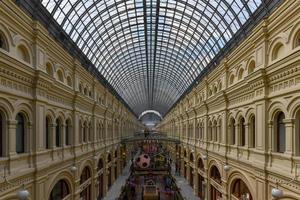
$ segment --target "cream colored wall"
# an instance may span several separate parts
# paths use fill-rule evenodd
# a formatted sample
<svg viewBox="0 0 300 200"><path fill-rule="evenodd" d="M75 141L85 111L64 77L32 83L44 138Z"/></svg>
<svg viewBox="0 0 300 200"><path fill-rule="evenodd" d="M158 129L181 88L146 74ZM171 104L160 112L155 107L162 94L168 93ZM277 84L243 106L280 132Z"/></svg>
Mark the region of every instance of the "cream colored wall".
<svg viewBox="0 0 300 200"><path fill-rule="evenodd" d="M210 182L208 176L211 165L215 165L219 168L222 178L222 184L218 186L225 199L231 199L230 188L230 183L237 178L241 178L248 186L255 200L262 200L271 199L271 189L275 187L277 182L282 182L279 187L288 199L300 199L300 177L295 181L288 183L287 182L300 175L300 134L299 125L300 116L295 114L300 110L300 80L300 47L299 43L300 23L300 1L286 1L270 16L262 21L242 43L234 50L208 75L170 111L159 126L159 129L174 137L180 138L182 142L182 152L187 149L188 155L192 152L196 160L208 154L208 159L204 160L205 166L205 172L200 172L196 166L196 162L187 164L192 166L204 176L208 186ZM280 111L284 112L285 116L284 122L286 131L286 150L283 154L275 152L274 134L275 130L274 116ZM255 116L256 147L252 148L249 122L251 116ZM237 145L231 145L229 141L231 132L229 128L229 121L231 117L235 119L236 141ZM246 142L245 146L240 146L240 125L238 121L242 116L245 120L245 128ZM217 130L217 141L208 140L210 122L214 123ZM248 68L251 62L255 60L255 70L248 73ZM194 180L195 186L194 190L197 194L198 178L196 174ZM227 163L231 169L227 172L223 169ZM243 74L238 80L241 69L245 70ZM201 130L204 134L203 139L199 137ZM183 170L183 161L188 162L188 157L181 161ZM203 129L198 128L203 123ZM233 83L229 84L232 76ZM298 46L296 46L296 40L298 40ZM278 50L278 55L274 54Z"/></svg>
<svg viewBox="0 0 300 200"><path fill-rule="evenodd" d="M30 192L30 200L47 200L52 188L59 179L65 178L70 186L71 195L67 199L79 199L79 195L82 188L79 183L81 171L85 166L89 166L92 173L92 199L96 199L98 190L97 185L97 173L104 173L105 192L107 183L107 168L117 163L119 175L121 171L120 139L127 136L140 129L141 125L133 114L90 74L80 64L76 59L72 57L57 43L49 35L46 29L37 22L31 19L10 0L5 0L0 2L0 32L6 38L8 45L8 51L0 49L0 110L4 118L4 156L0 158L0 199L13 199L23 183ZM15 150L16 122L15 117L21 111L26 117L26 152L18 155ZM63 141L65 140L65 122L68 118L71 122L71 145L55 146L55 121L59 117L63 122L62 129ZM80 141L80 127L79 120L91 125L90 129L91 139L85 143ZM50 149L45 148L45 125L46 115L52 119ZM104 171L97 172L97 164L100 158L104 160ZM28 53L27 62L20 57L20 44L23 50ZM13 185L6 183L2 177L4 170L7 166L7 178ZM107 156L111 152L113 159L112 163L107 163ZM63 82L58 80L58 73L59 69L63 76ZM79 84L82 84L82 89L87 88L87 94L83 94L85 90L79 91ZM46 65L52 69L53 74L47 74ZM74 165L78 168L74 173L69 169ZM116 149L119 157L114 158L113 154ZM67 76L71 82L68 86Z"/></svg>

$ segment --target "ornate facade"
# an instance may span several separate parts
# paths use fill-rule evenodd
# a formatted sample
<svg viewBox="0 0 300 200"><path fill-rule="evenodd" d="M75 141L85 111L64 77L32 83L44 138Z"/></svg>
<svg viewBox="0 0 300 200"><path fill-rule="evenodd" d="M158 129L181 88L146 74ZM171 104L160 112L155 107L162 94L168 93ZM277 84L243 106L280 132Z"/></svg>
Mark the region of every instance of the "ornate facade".
<svg viewBox="0 0 300 200"><path fill-rule="evenodd" d="M11 200L16 198L17 191L24 186L30 193L29 199L35 200L62 199L75 199L86 198L95 199L103 197L108 189L121 172L131 147L120 146L120 139L129 135L141 127L136 117L127 107L114 96L110 90L98 81L98 79L85 70L75 57L67 53L48 33L46 29L27 15L12 1L0 1L0 173L0 199Z"/></svg>
<svg viewBox="0 0 300 200"><path fill-rule="evenodd" d="M218 66L199 82L165 117L159 129L182 141L182 145L173 151L181 172L192 185L196 194L205 199L242 199L242 193L253 200L272 200L271 189L277 188L283 191L283 199L295 200L300 198L300 89L300 5L299 1L286 1L272 13L272 14L257 25L249 36L224 58Z"/></svg>

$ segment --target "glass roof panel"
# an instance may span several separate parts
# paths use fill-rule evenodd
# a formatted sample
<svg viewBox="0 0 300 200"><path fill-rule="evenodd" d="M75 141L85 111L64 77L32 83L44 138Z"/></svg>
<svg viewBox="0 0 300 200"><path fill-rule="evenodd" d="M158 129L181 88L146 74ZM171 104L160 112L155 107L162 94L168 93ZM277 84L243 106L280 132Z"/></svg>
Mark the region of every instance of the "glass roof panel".
<svg viewBox="0 0 300 200"><path fill-rule="evenodd" d="M137 114L145 110L157 110L164 115L169 109L188 88L209 63L222 49L233 36L262 4L261 0L153 0L149 1L141 0L131 0L127 1L117 0L41 0L42 4L62 28L78 46L120 95Z"/></svg>

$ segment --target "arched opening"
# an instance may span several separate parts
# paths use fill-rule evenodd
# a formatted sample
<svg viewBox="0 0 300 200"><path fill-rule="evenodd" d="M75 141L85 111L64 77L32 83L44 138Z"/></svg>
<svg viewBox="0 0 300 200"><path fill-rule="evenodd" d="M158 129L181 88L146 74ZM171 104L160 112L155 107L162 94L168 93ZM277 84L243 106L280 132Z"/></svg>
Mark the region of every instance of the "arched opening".
<svg viewBox="0 0 300 200"><path fill-rule="evenodd" d="M92 126L91 121L88 126L88 139L90 143L93 139L93 137Z"/></svg>
<svg viewBox="0 0 300 200"><path fill-rule="evenodd" d="M205 195L205 181L203 175L202 177L200 173L198 173L198 197L200 197L200 199L204 199ZM197 165L198 169L199 169L204 172L204 164L202 159L200 158L198 159L198 163Z"/></svg>
<svg viewBox="0 0 300 200"><path fill-rule="evenodd" d="M18 113L16 117L17 124L16 127L16 152L19 153L24 153L25 151L25 117L22 113Z"/></svg>
<svg viewBox="0 0 300 200"><path fill-rule="evenodd" d="M86 87L84 89L84 95L87 95L87 91L88 91Z"/></svg>
<svg viewBox="0 0 300 200"><path fill-rule="evenodd" d="M48 149L50 148L50 142L51 124L52 124L51 121L52 123L51 117L47 116L46 117L46 118L45 131L46 129L45 134L45 148Z"/></svg>
<svg viewBox="0 0 300 200"><path fill-rule="evenodd" d="M55 143L56 147L61 147L62 145L61 139L62 139L61 137L61 133L62 123L60 119L56 119L55 135Z"/></svg>
<svg viewBox="0 0 300 200"><path fill-rule="evenodd" d="M98 198L99 200L103 198L104 194L104 186L103 188L104 184L103 169L104 165L103 164L103 160L101 159L99 159L97 167L98 175Z"/></svg>
<svg viewBox="0 0 300 200"><path fill-rule="evenodd" d="M9 48L7 39L4 34L4 33L0 31L0 49L2 49L6 51L9 51Z"/></svg>
<svg viewBox="0 0 300 200"><path fill-rule="evenodd" d="M208 141L212 141L213 137L212 138L213 126L212 121L209 121L208 128L208 139L207 137Z"/></svg>
<svg viewBox="0 0 300 200"><path fill-rule="evenodd" d="M249 145L250 147L255 148L256 146L256 132L255 117L256 116L252 115L249 120Z"/></svg>
<svg viewBox="0 0 300 200"><path fill-rule="evenodd" d="M298 156L300 156L300 109L299 109L296 114L295 121L295 138L296 154Z"/></svg>
<svg viewBox="0 0 300 200"><path fill-rule="evenodd" d="M71 125L72 127L71 123L71 120L69 119L66 120L65 133L65 145L71 145Z"/></svg>
<svg viewBox="0 0 300 200"><path fill-rule="evenodd" d="M87 136L88 126L86 120L83 125L83 142L86 143L87 141Z"/></svg>
<svg viewBox="0 0 300 200"><path fill-rule="evenodd" d="M213 125L213 138L212 138L214 142L217 142L218 138L218 125L216 120L214 120Z"/></svg>
<svg viewBox="0 0 300 200"><path fill-rule="evenodd" d="M277 43L274 48L272 54L272 60L278 59L279 58L283 56L284 54L284 45L281 43Z"/></svg>
<svg viewBox="0 0 300 200"><path fill-rule="evenodd" d="M253 60L249 63L248 68L248 74L253 73L255 69L255 61Z"/></svg>
<svg viewBox="0 0 300 200"><path fill-rule="evenodd" d="M284 122L285 116L283 112L279 112L275 118L275 137L275 151L279 152L280 153L284 153L286 148L286 133L285 126Z"/></svg>
<svg viewBox="0 0 300 200"><path fill-rule="evenodd" d="M62 71L60 70L58 70L57 73L57 77L60 82L64 82L63 75Z"/></svg>
<svg viewBox="0 0 300 200"><path fill-rule="evenodd" d="M249 200L253 200L252 196L246 184L240 179L236 179L233 183L231 190L231 193L235 199L241 200L245 199Z"/></svg>
<svg viewBox="0 0 300 200"><path fill-rule="evenodd" d="M218 129L217 134L217 140L219 143L222 142L222 120L223 119L219 118L217 126L217 131Z"/></svg>
<svg viewBox="0 0 300 200"><path fill-rule="evenodd" d="M82 84L80 82L79 87L79 92L82 93L83 91L82 92L83 88L82 90Z"/></svg>
<svg viewBox="0 0 300 200"><path fill-rule="evenodd" d="M87 182L90 181L91 177L91 173L88 167L85 167L82 172L80 178L80 185L84 185L84 189L82 190L80 194L80 198L84 200L91 200L91 182Z"/></svg>
<svg viewBox="0 0 300 200"><path fill-rule="evenodd" d="M229 79L229 85L232 85L234 82L234 75L232 74Z"/></svg>
<svg viewBox="0 0 300 200"><path fill-rule="evenodd" d="M211 170L210 175L211 180L215 181L217 184L221 185L222 182L221 179L220 173L217 167L216 166L212 166ZM210 199L213 200L217 200L221 198L222 198L222 194L219 190L212 185L214 184L210 184Z"/></svg>
<svg viewBox="0 0 300 200"><path fill-rule="evenodd" d="M52 66L49 62L47 63L46 64L46 73L50 76L52 77L53 75L53 70Z"/></svg>
<svg viewBox="0 0 300 200"><path fill-rule="evenodd" d="M49 199L50 200L63 200L67 198L68 198L68 197L70 193L69 187L66 181L65 180L61 180L57 182L53 188L50 194Z"/></svg>
<svg viewBox="0 0 300 200"><path fill-rule="evenodd" d="M229 140L231 145L235 145L235 139L236 135L235 130L235 122L234 118L231 118L229 124L229 134L230 132L229 138L230 136Z"/></svg>
<svg viewBox="0 0 300 200"><path fill-rule="evenodd" d="M112 159L111 154L108 154L107 159L107 165L109 165L107 175L108 179L107 184L108 188L110 188L112 184L112 165L111 167L112 162L111 164Z"/></svg>
<svg viewBox="0 0 300 200"><path fill-rule="evenodd" d="M30 63L30 58L29 53L27 49L24 45L19 45L17 48L17 57L22 60L28 63Z"/></svg>
<svg viewBox="0 0 300 200"><path fill-rule="evenodd" d="M5 118L2 112L0 110L0 157L4 157L5 155L5 130L4 126L5 124Z"/></svg>
<svg viewBox="0 0 300 200"><path fill-rule="evenodd" d="M293 44L293 48L299 47L300 45L300 31L299 29L297 33L296 33L293 42L294 40Z"/></svg>
<svg viewBox="0 0 300 200"><path fill-rule="evenodd" d="M240 68L238 75L238 80L241 80L243 78L244 74L244 69L242 68Z"/></svg>
<svg viewBox="0 0 300 200"><path fill-rule="evenodd" d="M67 76L67 85L71 87L72 87L72 80L70 76Z"/></svg>
<svg viewBox="0 0 300 200"><path fill-rule="evenodd" d="M245 120L242 116L239 120L240 137L240 144L241 146L245 146L245 138L246 140L245 135Z"/></svg>

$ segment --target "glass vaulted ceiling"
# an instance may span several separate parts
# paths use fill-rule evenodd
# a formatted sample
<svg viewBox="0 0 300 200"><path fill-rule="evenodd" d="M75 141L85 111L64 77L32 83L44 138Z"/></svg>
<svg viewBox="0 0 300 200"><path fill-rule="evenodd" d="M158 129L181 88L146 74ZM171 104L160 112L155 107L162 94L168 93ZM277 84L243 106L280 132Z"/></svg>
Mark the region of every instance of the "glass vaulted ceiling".
<svg viewBox="0 0 300 200"><path fill-rule="evenodd" d="M138 115L145 110L153 109L158 111L162 114L166 113L171 107L187 89L200 73L251 16L261 4L261 0L150 0L126 0L41 0L42 4L51 14L56 21L91 61L119 94Z"/></svg>

